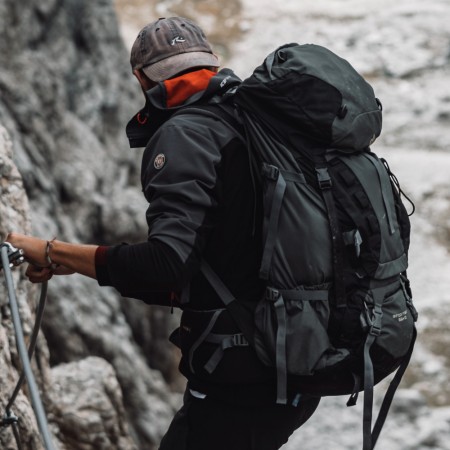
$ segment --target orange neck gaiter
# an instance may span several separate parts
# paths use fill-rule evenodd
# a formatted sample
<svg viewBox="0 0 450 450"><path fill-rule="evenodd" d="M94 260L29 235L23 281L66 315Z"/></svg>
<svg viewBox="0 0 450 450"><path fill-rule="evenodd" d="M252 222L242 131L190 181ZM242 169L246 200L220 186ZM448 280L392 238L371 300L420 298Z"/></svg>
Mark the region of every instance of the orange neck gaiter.
<svg viewBox="0 0 450 450"><path fill-rule="evenodd" d="M167 107L169 108L181 105L190 97L195 94L206 89L211 79L216 73L206 69L202 69L194 72L187 73L178 77L167 80L163 82L167 96Z"/></svg>

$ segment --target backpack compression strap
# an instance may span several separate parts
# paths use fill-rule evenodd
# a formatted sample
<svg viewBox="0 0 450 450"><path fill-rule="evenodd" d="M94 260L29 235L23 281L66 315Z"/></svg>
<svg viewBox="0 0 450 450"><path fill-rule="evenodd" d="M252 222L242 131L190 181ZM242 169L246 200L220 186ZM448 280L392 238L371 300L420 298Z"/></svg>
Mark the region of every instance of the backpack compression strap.
<svg viewBox="0 0 450 450"><path fill-rule="evenodd" d="M412 355L417 334L416 328L414 326L413 336L411 342L410 347L407 354L402 362L390 384L384 398L376 421L371 435L371 445L370 449L374 448L380 433L385 421L394 396L409 363Z"/></svg>
<svg viewBox="0 0 450 450"><path fill-rule="evenodd" d="M332 191L332 181L324 158L319 162L316 161L316 172L319 185L326 208L328 216L332 238L333 258L333 262L335 305L338 307L346 307L346 299L343 270L344 266L344 259L343 254L345 243L339 226L337 214Z"/></svg>
<svg viewBox="0 0 450 450"><path fill-rule="evenodd" d="M374 377L373 366L370 354L370 348L380 334L382 326L382 305L384 298L384 289L372 289L374 301L374 317L364 347L364 394L363 417L363 450L373 450L385 421L394 396L409 363L413 350L417 332L414 326L413 334L408 351L393 378L385 395L377 418L373 430L372 429L373 394L374 388Z"/></svg>
<svg viewBox="0 0 450 450"><path fill-rule="evenodd" d="M382 428L386 419L388 413L395 393L408 366L412 355L417 335L417 331L415 327L413 329L413 333L408 351L404 357L402 362L399 367L386 392L377 418L373 430L371 430L371 417L364 415L364 421L368 420L363 425L363 442L365 446L363 450L367 449L372 450L375 446ZM411 293L406 273L401 275L400 282L407 300L407 304L415 321L417 321L418 316L413 304L412 305ZM366 405L364 405L364 409L366 409Z"/></svg>

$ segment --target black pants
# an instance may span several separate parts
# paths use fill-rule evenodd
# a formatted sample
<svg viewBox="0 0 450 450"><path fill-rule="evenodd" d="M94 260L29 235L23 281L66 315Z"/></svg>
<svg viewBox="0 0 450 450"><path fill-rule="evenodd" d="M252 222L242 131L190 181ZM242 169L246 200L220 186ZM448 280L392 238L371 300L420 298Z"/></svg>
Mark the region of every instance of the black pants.
<svg viewBox="0 0 450 450"><path fill-rule="evenodd" d="M302 398L297 407L280 405L260 406L250 406L232 405L209 398L201 399L195 398L187 391L184 398L184 404L175 416L166 434L162 439L159 450L277 450L285 443L293 432L309 419L318 406L320 398Z"/></svg>

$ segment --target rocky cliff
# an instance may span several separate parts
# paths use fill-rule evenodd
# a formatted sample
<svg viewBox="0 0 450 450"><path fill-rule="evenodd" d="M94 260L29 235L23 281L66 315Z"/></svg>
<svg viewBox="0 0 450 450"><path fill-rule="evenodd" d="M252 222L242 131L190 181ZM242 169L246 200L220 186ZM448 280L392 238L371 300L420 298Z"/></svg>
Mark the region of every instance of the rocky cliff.
<svg viewBox="0 0 450 450"><path fill-rule="evenodd" d="M431 0L425 5L417 0L382 0L372 4L362 0L285 0L201 1L194 0L149 2L141 0L115 0L121 9L127 45L147 18L179 13L199 20L222 55L233 58L228 62L243 77L275 46L290 41L313 42L330 47L347 58L371 80L384 104L384 132L374 150L386 158L419 209L414 216L410 274L420 315L418 344L410 367L398 393L378 446L388 450L450 449L450 415L448 381L450 362L447 313L450 309L449 247L450 211L448 142L450 138L448 80L450 67L449 34L450 7L446 0ZM40 0L0 0L0 238L10 230L31 231L38 235L88 243L133 242L146 236L139 179L140 150L128 150L123 127L142 101L140 91L132 79L111 0ZM177 319L160 308L150 308L138 302L119 298L113 290L99 288L95 282L72 276L51 279L43 328L33 365L55 441L59 449L155 449L180 398L183 382L175 372L176 359L165 338ZM325 399L314 417L292 437L283 449L360 449L361 408L345 409L345 398ZM0 283L0 412L1 416L21 370L4 286ZM20 417L19 428L24 449L43 449L27 390L23 388L12 411ZM25 280L23 267L13 270L26 339L30 336L39 289ZM11 428L0 429L0 448L16 449Z"/></svg>
<svg viewBox="0 0 450 450"><path fill-rule="evenodd" d="M139 183L140 150L129 150L123 129L131 115L142 105L141 93L130 72L128 54L123 45L111 0L54 0L30 1L0 0L0 185L2 201L0 205L0 233L3 240L8 231L30 231L39 236L86 243L105 244L146 239L144 212L147 206L142 198ZM173 318L161 309L145 307L137 301L122 299L111 289L100 289L95 282L77 276L53 278L50 282L42 335L38 342L37 361L33 363L56 444L62 449L154 449L179 400L173 388L182 389L182 382L176 374L175 359L166 339ZM0 296L1 313L0 336L0 408L4 408L17 379L20 366L15 346L6 293L2 286ZM24 448L42 448L27 394L24 388L15 405ZM22 268L13 270L27 339L34 321L35 300L39 288L29 285ZM3 428L0 432L0 448L15 448L11 430Z"/></svg>

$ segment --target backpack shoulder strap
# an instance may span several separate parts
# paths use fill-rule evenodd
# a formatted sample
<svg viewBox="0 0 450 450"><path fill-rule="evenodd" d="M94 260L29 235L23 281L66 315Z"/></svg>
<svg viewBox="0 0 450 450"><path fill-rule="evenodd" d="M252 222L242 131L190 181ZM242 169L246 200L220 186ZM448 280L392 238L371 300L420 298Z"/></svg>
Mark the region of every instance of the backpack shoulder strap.
<svg viewBox="0 0 450 450"><path fill-rule="evenodd" d="M220 120L233 130L234 133L246 144L245 133L243 127L243 125L238 117L235 113L236 110L233 103L229 102L212 101L212 102L205 104L199 104L182 108L174 114L174 116L185 113L194 112Z"/></svg>
<svg viewBox="0 0 450 450"><path fill-rule="evenodd" d="M243 145L247 150L251 178L255 199L255 207L256 209L257 186L261 181L260 171L254 155L250 149L249 142L246 129L238 113L236 106L229 96L225 101L219 96L216 100L215 96L209 103L190 106L181 109L174 114L180 114L192 112L215 118L225 124L228 128L232 130L235 136L242 141ZM253 230L256 226L256 213L254 210L254 217Z"/></svg>
<svg viewBox="0 0 450 450"><path fill-rule="evenodd" d="M202 273L214 289L229 312L234 321L249 343L254 347L254 335L253 314L245 309L236 299L234 295L230 291L211 267L205 259L202 259L200 268Z"/></svg>

